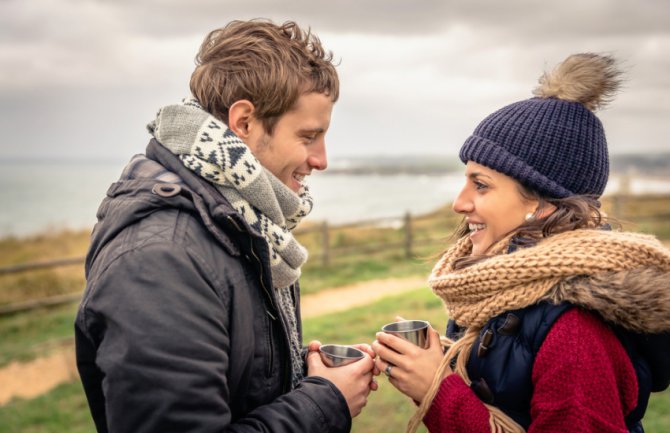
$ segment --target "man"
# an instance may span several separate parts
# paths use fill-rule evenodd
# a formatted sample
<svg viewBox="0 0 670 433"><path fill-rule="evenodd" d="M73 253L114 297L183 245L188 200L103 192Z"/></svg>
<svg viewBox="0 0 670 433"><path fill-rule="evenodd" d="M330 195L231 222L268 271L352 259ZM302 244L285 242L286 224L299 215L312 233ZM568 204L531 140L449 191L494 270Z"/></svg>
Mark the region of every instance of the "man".
<svg viewBox="0 0 670 433"><path fill-rule="evenodd" d="M190 85L194 98L161 109L149 128L153 136L144 155L135 155L101 204L86 264L87 286L75 323L78 367L98 432L347 432L373 388L371 351L361 361L344 367L326 368L317 353L318 342L309 343L309 351L302 351L298 280L307 253L290 232L311 209L312 201L303 180L314 170L326 169L325 137L340 84L329 54L325 54L318 39L290 21L281 26L256 20L247 22L236 21L210 33L201 46Z"/></svg>

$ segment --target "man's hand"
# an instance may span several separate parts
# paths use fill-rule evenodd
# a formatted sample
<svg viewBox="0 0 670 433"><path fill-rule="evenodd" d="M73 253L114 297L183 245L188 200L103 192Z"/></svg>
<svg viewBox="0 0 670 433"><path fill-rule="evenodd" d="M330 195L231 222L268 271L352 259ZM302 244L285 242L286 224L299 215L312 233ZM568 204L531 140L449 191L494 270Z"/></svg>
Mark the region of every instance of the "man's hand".
<svg viewBox="0 0 670 433"><path fill-rule="evenodd" d="M345 366L328 368L321 359L318 349L321 345L319 341L311 341L308 346L307 364L308 370L308 376L315 376L322 377L332 382L343 395L348 405L352 418L360 414L367 402L367 398L371 390L377 390L377 385L373 378L374 365L373 358L374 353L368 345L356 345L356 347L364 352L364 358L351 364Z"/></svg>

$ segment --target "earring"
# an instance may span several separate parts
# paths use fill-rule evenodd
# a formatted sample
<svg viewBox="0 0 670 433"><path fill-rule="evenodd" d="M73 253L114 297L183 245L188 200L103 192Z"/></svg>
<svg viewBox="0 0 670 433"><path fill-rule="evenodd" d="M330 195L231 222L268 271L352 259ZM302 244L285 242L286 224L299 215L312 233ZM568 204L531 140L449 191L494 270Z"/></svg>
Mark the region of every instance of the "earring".
<svg viewBox="0 0 670 433"><path fill-rule="evenodd" d="M536 220L536 217L534 212L530 212L525 215L525 221L528 223L530 223Z"/></svg>

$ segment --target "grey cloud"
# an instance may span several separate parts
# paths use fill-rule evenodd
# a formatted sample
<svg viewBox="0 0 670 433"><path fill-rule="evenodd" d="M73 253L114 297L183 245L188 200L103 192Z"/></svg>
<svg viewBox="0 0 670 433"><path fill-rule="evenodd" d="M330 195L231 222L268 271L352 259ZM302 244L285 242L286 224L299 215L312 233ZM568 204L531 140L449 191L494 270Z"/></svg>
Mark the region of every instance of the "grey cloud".
<svg viewBox="0 0 670 433"><path fill-rule="evenodd" d="M222 2L214 0L204 0L193 2L152 0L140 2L125 1L113 3L118 7L127 23L135 31L155 35L196 32L200 33L223 25L233 19L267 18L280 22L291 19L302 25L312 27L316 33L331 31L342 33L380 33L384 34L431 33L444 27L449 10L449 3L437 0L428 0L416 3L399 0L344 0L324 2L297 0L276 1L268 0Z"/></svg>
<svg viewBox="0 0 670 433"><path fill-rule="evenodd" d="M160 44L186 37L200 40L206 32L236 18L268 17L280 21L290 18L311 26L317 34L375 36L393 38L419 36L438 38L446 45L464 46L457 58L445 56L441 47L436 47L431 59L439 69L465 72L471 76L490 78L493 63L489 57L502 49L521 55L503 66L509 74L522 76L527 69L537 70L537 63L530 63L530 59L558 58L588 45L599 49L620 48L630 52L651 39L669 40L670 36L670 2L662 0L567 0L552 6L532 0L505 2L478 0L463 1L345 0L326 2L295 0L278 1L266 0L233 1L205 0L186 2L179 0L59 0L57 8L47 8L52 3L41 0L5 0L0 3L0 65L6 74L14 70L13 77L27 66L34 65L40 52L54 64L87 63L123 62L122 43L135 44L139 41ZM669 48L667 42L651 60L653 68L666 66ZM652 74L646 78L664 80L669 74ZM326 48L331 49L327 39L323 41ZM190 56L198 49L195 43ZM465 29L460 36L456 29ZM566 54L565 47L573 47ZM3 51L13 54L3 56Z"/></svg>
<svg viewBox="0 0 670 433"><path fill-rule="evenodd" d="M637 1L633 0L566 0L559 3L539 2L532 0L526 0L510 2L488 2L482 0L457 3L458 16L475 27L480 27L486 30L506 34L510 39L518 41L527 38L527 42L532 43L543 40L549 41L559 37L563 40L590 37L601 37L669 32L670 3L662 0Z"/></svg>
<svg viewBox="0 0 670 433"><path fill-rule="evenodd" d="M565 0L558 4L530 0L500 1L478 0L461 1L429 0L410 2L403 0L343 0L324 2L297 0L276 1L268 0L222 2L214 0L186 2L175 0L164 1L154 0L138 2L104 0L116 7L126 23L136 31L153 35L200 32L221 26L231 19L269 18L279 21L292 18L302 24L312 26L316 32L401 35L406 34L428 34L443 31L457 25L464 26L502 36L496 43L548 40L558 37L565 38L645 34L656 32L667 33L670 13L670 3L663 0L590 0Z"/></svg>
<svg viewBox="0 0 670 433"><path fill-rule="evenodd" d="M532 0L500 1L476 0L463 1L427 0L416 2L401 0L343 0L324 2L297 0L274 1L270 0L227 1L213 0L201 0L186 2L179 0L59 0L57 8L41 9L42 1L3 0L0 4L0 39L41 39L68 31L61 23L67 23L85 29L88 20L102 13L128 31L150 37L202 34L231 20L264 17L279 21L293 19L302 24L312 26L316 33L325 32L398 35L439 33L455 26L463 26L491 35L491 42L496 44L550 41L556 38L567 39L590 37L606 37L610 35L669 34L670 2L662 0L567 0L554 4ZM94 37L95 27L88 29L90 35Z"/></svg>

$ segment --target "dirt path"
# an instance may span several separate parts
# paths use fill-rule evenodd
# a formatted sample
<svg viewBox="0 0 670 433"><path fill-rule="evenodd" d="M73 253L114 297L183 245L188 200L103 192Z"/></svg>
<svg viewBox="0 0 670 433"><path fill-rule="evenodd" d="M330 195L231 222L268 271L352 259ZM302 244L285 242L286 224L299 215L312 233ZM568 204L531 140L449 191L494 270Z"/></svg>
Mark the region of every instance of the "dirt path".
<svg viewBox="0 0 670 433"><path fill-rule="evenodd" d="M78 377L75 360L74 345L70 343L59 347L46 356L25 363L13 362L0 369L0 407L15 397L28 399L36 397L48 391L62 383L71 381Z"/></svg>
<svg viewBox="0 0 670 433"><path fill-rule="evenodd" d="M17 397L29 399L47 392L61 383L68 382L78 378L75 361L73 344L69 343L53 351L47 356L24 363L14 362L0 369L0 406ZM376 280L354 284L338 288L324 290L316 294L302 296L301 309L303 319L341 311L371 303L384 297L401 293L426 286L426 277L414 278Z"/></svg>
<svg viewBox="0 0 670 433"><path fill-rule="evenodd" d="M304 319L341 311L371 303L384 297L397 294L427 286L427 277L412 277L410 278L376 280L358 283L334 289L325 290L312 295L303 296L301 302L301 312Z"/></svg>

